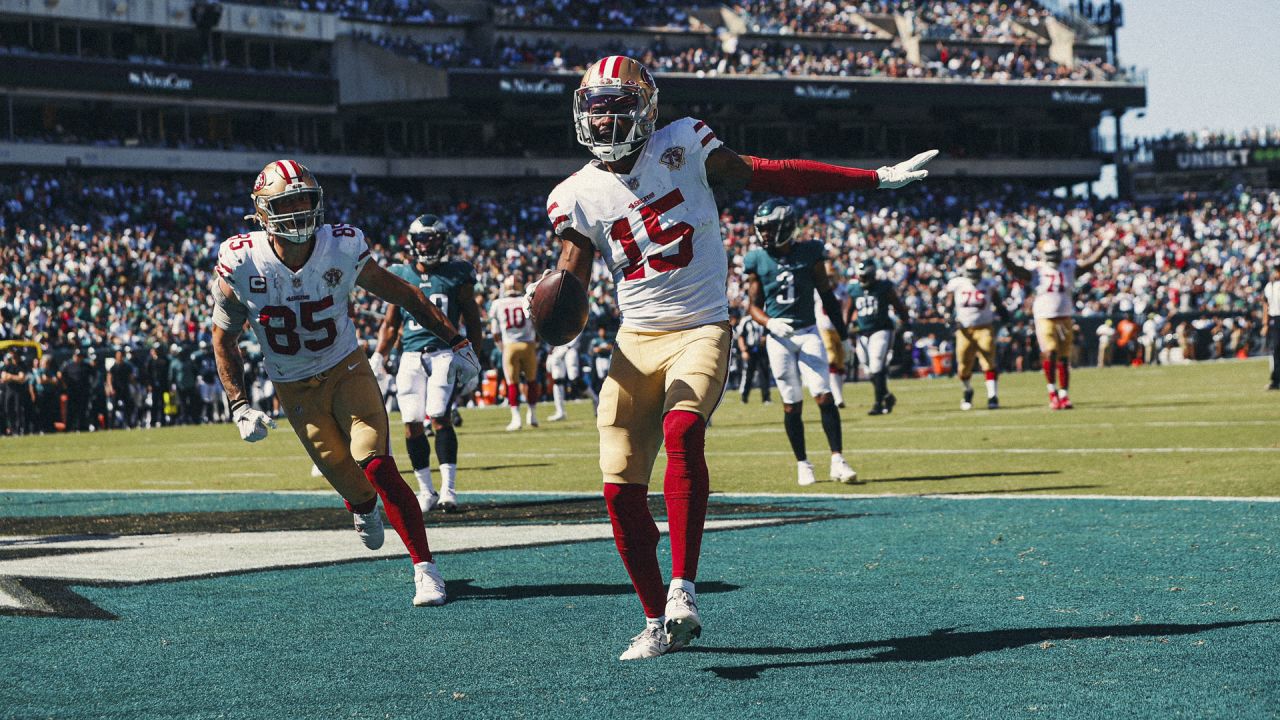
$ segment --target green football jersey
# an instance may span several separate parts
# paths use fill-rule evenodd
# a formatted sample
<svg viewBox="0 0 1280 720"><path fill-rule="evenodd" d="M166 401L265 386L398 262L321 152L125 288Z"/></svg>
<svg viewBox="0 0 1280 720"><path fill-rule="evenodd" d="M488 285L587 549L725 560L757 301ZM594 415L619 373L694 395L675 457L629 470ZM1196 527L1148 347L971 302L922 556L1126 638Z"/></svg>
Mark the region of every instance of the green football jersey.
<svg viewBox="0 0 1280 720"><path fill-rule="evenodd" d="M888 281L878 279L865 286L856 280L848 286L850 299L856 320L857 328L860 333L870 333L882 330L894 330L894 324L889 316L890 303L889 298L894 292L893 284Z"/></svg>
<svg viewBox="0 0 1280 720"><path fill-rule="evenodd" d="M459 300L463 287L474 293L475 275L473 267L468 263L461 261L450 261L435 267L428 274L419 274L415 265L399 264L389 267L390 272L421 289L429 301L436 305L455 327L460 327L461 304ZM422 326L401 308L396 308L403 322L402 344L404 352L432 352L449 349L446 338L440 338Z"/></svg>
<svg viewBox="0 0 1280 720"><path fill-rule="evenodd" d="M750 250L744 260L744 269L747 274L754 273L759 277L764 297L764 310L772 318L790 319L794 329L806 328L815 324L815 287L812 267L824 257L823 245L816 241L793 243L790 253L777 259L761 248Z"/></svg>

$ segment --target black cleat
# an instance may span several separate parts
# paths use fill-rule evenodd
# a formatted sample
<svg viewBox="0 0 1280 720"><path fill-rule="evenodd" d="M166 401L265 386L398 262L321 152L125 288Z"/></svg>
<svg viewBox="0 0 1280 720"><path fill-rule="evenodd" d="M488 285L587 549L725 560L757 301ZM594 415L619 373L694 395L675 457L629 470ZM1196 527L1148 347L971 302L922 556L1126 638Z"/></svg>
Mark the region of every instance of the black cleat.
<svg viewBox="0 0 1280 720"><path fill-rule="evenodd" d="M884 414L888 414L892 412L896 403L896 397L892 393L888 393L884 399Z"/></svg>
<svg viewBox="0 0 1280 720"><path fill-rule="evenodd" d="M868 415L873 416L881 415L885 413L883 406L879 403L877 403L869 410Z"/></svg>
<svg viewBox="0 0 1280 720"><path fill-rule="evenodd" d="M987 408L988 410L992 410L999 409L999 402L998 397L994 396L988 399Z"/></svg>
<svg viewBox="0 0 1280 720"><path fill-rule="evenodd" d="M452 423L454 427L462 427L463 423L463 419L460 413L457 408L452 409L451 417Z"/></svg>

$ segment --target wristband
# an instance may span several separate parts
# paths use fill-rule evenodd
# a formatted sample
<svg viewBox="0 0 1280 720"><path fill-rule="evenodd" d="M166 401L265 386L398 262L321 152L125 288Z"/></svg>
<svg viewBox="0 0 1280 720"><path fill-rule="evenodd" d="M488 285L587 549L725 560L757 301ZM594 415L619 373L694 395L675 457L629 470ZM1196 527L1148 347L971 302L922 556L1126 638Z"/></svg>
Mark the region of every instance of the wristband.
<svg viewBox="0 0 1280 720"><path fill-rule="evenodd" d="M248 401L243 398L235 401L230 404L230 410L233 414L240 408L248 405Z"/></svg>

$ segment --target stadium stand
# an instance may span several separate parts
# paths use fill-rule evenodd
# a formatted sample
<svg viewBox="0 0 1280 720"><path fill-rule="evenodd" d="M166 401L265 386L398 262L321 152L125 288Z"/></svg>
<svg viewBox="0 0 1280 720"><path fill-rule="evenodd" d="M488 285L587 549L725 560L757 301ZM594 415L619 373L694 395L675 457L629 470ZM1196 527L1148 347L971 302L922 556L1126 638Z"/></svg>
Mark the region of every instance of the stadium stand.
<svg viewBox="0 0 1280 720"><path fill-rule="evenodd" d="M949 342L939 291L968 254L980 251L1003 285L1010 319L1000 332L1001 364L1008 370L1030 367L1035 354L1026 289L1009 282L990 243L995 239L1029 249L1041 238L1064 238L1080 252L1113 231L1119 239L1110 258L1082 280L1077 290L1078 323L1091 330L1107 318L1129 318L1141 325L1145 362L1174 362L1256 352L1260 347L1257 313L1267 268L1280 260L1280 250L1269 232L1280 217L1280 194L1239 193L1158 208L1060 198L1008 186L932 183L916 191L886 199L853 195L802 205L802 236L823 241L843 277L861 257L874 256L899 288L912 312L920 365L929 343ZM203 297L220 238L240 231L247 190L242 181L217 192L194 189L175 179L139 180L66 172L24 175L0 186L4 196L0 338L36 338L47 350L49 373L30 375L30 411L10 433L50 428L48 404L38 413L36 377L57 387L59 369L88 362L90 381L114 367L116 350L139 365L156 349L157 362L181 367L152 386L137 376L129 409L92 388L77 427L218 419L216 381L208 372L209 309ZM458 255L477 265L479 292L485 303L497 296L503 275L518 271L534 278L555 261L540 195L496 198L472 197L431 204L458 233ZM372 186L353 187L330 183L330 219L363 226L383 261L395 257L404 226L424 205L418 198ZM742 308L741 258L752 245L749 220L756 197L724 206L724 230L735 264L730 291L736 307ZM608 273L598 263L592 289L592 325L617 323ZM379 308L361 296L356 324L363 337L373 337ZM179 399L172 415L147 413L165 404L164 392ZM1085 343L1081 361L1093 361L1094 347ZM194 368L192 386L184 388L187 362ZM30 374L32 359L15 358Z"/></svg>

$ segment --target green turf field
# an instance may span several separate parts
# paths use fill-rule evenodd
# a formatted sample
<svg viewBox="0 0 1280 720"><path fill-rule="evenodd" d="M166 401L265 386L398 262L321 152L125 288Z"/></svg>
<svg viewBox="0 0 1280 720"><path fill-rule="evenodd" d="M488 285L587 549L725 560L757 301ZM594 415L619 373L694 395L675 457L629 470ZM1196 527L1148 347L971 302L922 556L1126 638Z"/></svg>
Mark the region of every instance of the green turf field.
<svg viewBox="0 0 1280 720"><path fill-rule="evenodd" d="M1083 370L1073 373L1074 411L1049 412L1038 373L1006 375L1001 381L1002 410L960 412L957 380L902 380L892 384L899 406L891 416L867 418L871 389L867 384L848 384L843 421L847 459L869 483L853 487L819 483L812 492L901 493L1042 493L1184 496L1280 496L1279 396L1263 392L1265 363L1252 361L1166 367ZM325 481L309 477L310 463L287 427L254 446L242 443L230 425L8 439L0 442L0 489L126 489L279 490L326 489ZM597 441L589 404L574 403L568 421L510 434L502 431L510 415L503 407L464 410L465 425L460 432L460 490L592 492L598 488ZM707 436L713 490L727 492L796 492L794 463L781 426L781 403L761 407L756 393L747 406L730 393ZM820 478L825 478L825 445L814 404L807 402L808 447ZM393 449L405 471L408 466L398 419L393 418ZM655 488L660 484L662 459L655 470Z"/></svg>
<svg viewBox="0 0 1280 720"><path fill-rule="evenodd" d="M0 718L357 718L660 717L941 718L1280 717L1277 587L1280 583L1279 394L1262 393L1265 364L1235 363L1077 372L1073 384L1074 412L1049 412L1038 375L1002 379L1003 410L960 413L957 382L898 381L899 410L889 417L867 418L868 385L847 385L846 454L869 484L797 487L777 404L743 406L731 394L708 435L713 496L698 583L705 633L691 648L656 660L623 664L615 660L642 622L640 608L617 556L599 491L589 404L570 407L572 422L506 434L506 409L470 410L460 433L464 512L428 516L428 531L451 597L444 608L412 608L411 570L394 535L377 554L361 548L337 497L313 479L297 441L285 428L251 447L224 426L0 440L0 641L8 650L0 667ZM811 403L809 449L822 475L823 439ZM653 496L654 516L664 519L661 497Z"/></svg>

